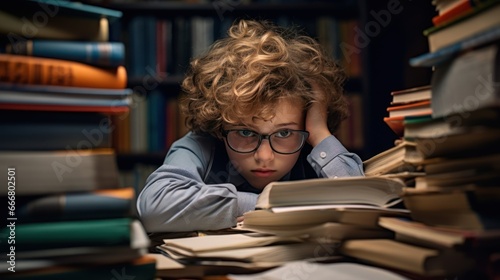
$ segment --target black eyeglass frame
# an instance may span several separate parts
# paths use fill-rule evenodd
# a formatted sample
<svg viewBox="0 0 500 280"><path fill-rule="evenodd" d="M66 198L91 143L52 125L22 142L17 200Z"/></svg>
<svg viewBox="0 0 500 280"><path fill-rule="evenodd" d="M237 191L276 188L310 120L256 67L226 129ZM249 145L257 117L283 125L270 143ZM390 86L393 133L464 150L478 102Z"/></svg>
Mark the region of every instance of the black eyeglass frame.
<svg viewBox="0 0 500 280"><path fill-rule="evenodd" d="M305 144L309 136L309 132L304 130L285 129L286 131L297 132L303 135L303 140L301 144L295 151L286 153L280 152L276 150L275 149L272 144L272 141L270 141L270 137L275 134L284 131L282 130L281 130L274 132L270 134L261 134L249 129L232 129L226 130L222 129L222 134L224 137L230 149L236 152L245 154L255 152L259 148L262 143L262 139L267 139L272 150L277 153L280 154L293 154L301 150ZM249 131L254 133L259 136L258 142L256 147L252 150L244 152L239 151L232 147L227 138L229 133L233 131Z"/></svg>

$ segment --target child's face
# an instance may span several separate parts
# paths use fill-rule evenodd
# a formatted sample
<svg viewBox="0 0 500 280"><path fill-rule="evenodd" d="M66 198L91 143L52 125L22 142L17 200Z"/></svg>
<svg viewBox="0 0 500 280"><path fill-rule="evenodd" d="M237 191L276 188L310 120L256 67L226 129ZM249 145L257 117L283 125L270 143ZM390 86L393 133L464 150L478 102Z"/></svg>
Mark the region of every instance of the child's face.
<svg viewBox="0 0 500 280"><path fill-rule="evenodd" d="M233 165L244 178L254 187L258 189L262 189L270 182L279 180L290 171L295 164L300 154L300 150L291 154L283 154L273 151L270 145L269 139L262 139L260 146L255 151L248 153L243 153L237 152L230 148L226 138L225 140L226 150ZM288 135L287 130L304 130L304 118L303 105L298 102L284 101L279 104L276 109L276 114L273 119L266 121L261 118L255 117L248 117L242 121L246 124L236 125L228 125L224 126L224 130L243 129L243 131L238 132L242 136L255 135L253 132L263 135L268 135L272 133L279 132L277 139L273 141L275 149L280 149L281 136Z"/></svg>

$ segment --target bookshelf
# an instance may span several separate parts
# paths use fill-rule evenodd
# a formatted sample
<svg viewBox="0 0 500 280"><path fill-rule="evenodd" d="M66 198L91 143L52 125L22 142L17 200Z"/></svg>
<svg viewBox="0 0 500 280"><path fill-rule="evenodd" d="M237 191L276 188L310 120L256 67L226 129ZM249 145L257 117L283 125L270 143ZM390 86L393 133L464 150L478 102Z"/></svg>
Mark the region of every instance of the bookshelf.
<svg viewBox="0 0 500 280"><path fill-rule="evenodd" d="M346 26L352 38L339 40L334 55L341 62L347 56L357 55L358 65L357 74L350 75L345 85L346 94L354 104L351 109L352 119L345 122L344 126L340 128L337 136L349 150L358 154L362 159L366 159L392 146L397 137L382 120L386 113L387 91L425 84L429 79L431 70L412 68L407 64L408 58L426 51L426 38L422 36L415 36L428 26L434 11L430 3L417 3L411 2L395 5L394 1L357 1L280 1L130 1L126 2L114 1L97 1L101 6L121 11L123 15L117 29L121 31L114 36L127 44L129 78L128 87L140 91L139 101L149 101L154 94L160 102L168 102L178 97L185 69L191 56L183 51L174 55L181 58L182 65L173 69L168 65L159 70L155 57L144 53L157 54L157 47L145 44L136 48L144 50L136 58L134 48L130 43L135 35L131 35L131 30L135 28L142 31L134 42L152 42L146 37L148 26L152 26L158 21L168 22L172 49L179 48L180 32L175 31L176 19L182 18L186 21L193 18L211 19L215 31L208 43L223 36L232 21L239 18L271 19L281 25L295 24L301 27L310 35L317 38L321 42L325 37L319 33L318 22L322 20L338 22L352 20L357 22L357 26ZM118 164L127 171L134 170L134 164L160 165L171 142L179 136L158 140L167 143L164 147L146 147L150 139L142 139L141 147L129 147L134 143L127 143L125 149L119 149ZM153 91L146 88L144 80L146 76L154 86ZM137 135L151 136L142 125ZM390 19L386 24L383 17L386 12L390 12ZM360 32L367 36L368 44L363 44ZM134 59L141 62L138 67L130 66ZM349 44L343 49L337 49L342 42ZM141 17L145 22L138 24L134 21ZM172 54L162 54L173 60ZM188 37L191 31L184 29ZM189 37L187 42L181 45L190 45ZM177 128L183 125L176 123ZM147 111L143 108L138 110Z"/></svg>
<svg viewBox="0 0 500 280"><path fill-rule="evenodd" d="M171 38L173 47L180 38L175 33L176 20L180 18L187 19L198 18L211 19L215 30L209 43L224 36L229 26L235 19L244 18L255 18L268 19L276 22L281 25L288 25L293 24L304 28L306 32L314 37L321 37L318 33L318 18L334 21L336 25L339 21L359 20L363 5L362 1L319 1L309 2L301 1L281 3L268 1L224 2L194 3L181 1L139 1L123 3L119 2L108 1L101 3L102 6L121 11L123 15L120 23L121 31L120 37L126 44L132 41L151 41L135 35L132 30L141 26L153 26L151 19L157 23L163 21L169 22L172 33ZM148 101L152 91L158 91L164 93L163 100L171 100L177 97L180 90L180 86L190 55L175 52L175 56L184 56L181 67L173 70L168 67L166 71L158 70L157 60L152 60L148 55L140 54L144 61L153 61L141 64L138 71L134 71L135 66L130 66L128 87L145 92L141 97ZM162 148L141 147L143 148L126 147L118 156L118 165L128 171L133 169L134 163L160 165L169 146L168 144ZM364 93L363 68L358 66L358 74L350 76L345 85L346 95L357 94L361 97L357 101L362 102ZM358 142L357 147L347 144L348 149L363 156L365 148L362 143L366 143L364 135L354 136ZM153 83L152 75L157 75L154 90L144 90L144 80L147 76ZM135 60L142 60L134 57L135 52L133 47L127 47L129 58L128 63L133 64ZM136 47L140 49L148 48L150 53L158 53L155 49L149 46ZM346 135L364 132L364 127L354 132L343 131ZM363 114L362 109L352 114L360 119ZM144 19L143 23L134 22L139 18ZM340 60L342 56L337 53L336 57ZM362 54L357 54L359 60ZM345 28L352 28L351 24ZM171 144L172 139L166 141ZM358 109L363 105L358 104ZM134 145L132 142L126 145ZM167 60L173 56L169 55Z"/></svg>

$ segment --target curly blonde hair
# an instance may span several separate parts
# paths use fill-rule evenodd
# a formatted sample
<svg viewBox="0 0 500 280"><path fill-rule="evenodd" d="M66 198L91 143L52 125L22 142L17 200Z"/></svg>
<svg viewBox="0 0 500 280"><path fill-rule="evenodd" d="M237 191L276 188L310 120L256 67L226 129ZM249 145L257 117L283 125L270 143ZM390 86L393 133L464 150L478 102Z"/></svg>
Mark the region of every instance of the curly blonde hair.
<svg viewBox="0 0 500 280"><path fill-rule="evenodd" d="M181 105L182 112L186 117L186 126L193 131L207 133L219 138L223 123L241 124L243 116L256 116L266 119L273 118L277 103L284 98L291 98L301 101L306 111L314 99L311 83L317 84L325 93L322 102L328 103L328 126L331 132L335 132L341 121L347 117L347 105L343 96L344 72L313 38L302 34L295 28L282 28L265 21L240 20L232 25L228 32L228 37L216 41L207 52L191 61L187 74L182 83L183 95Z"/></svg>

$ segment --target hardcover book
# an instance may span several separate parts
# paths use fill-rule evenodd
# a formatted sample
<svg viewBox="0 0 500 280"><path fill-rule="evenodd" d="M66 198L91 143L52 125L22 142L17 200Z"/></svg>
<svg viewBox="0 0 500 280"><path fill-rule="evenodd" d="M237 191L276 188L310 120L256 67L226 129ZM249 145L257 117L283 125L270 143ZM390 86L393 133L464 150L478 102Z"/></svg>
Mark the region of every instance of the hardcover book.
<svg viewBox="0 0 500 280"><path fill-rule="evenodd" d="M383 227L395 232L395 239L407 242L412 242L423 245L430 246L437 249L442 248L455 248L463 250L479 250L492 251L500 249L500 230L478 231L464 230L441 227L427 225L423 223L414 221L406 218L388 217L380 217L379 224Z"/></svg>
<svg viewBox="0 0 500 280"><path fill-rule="evenodd" d="M7 171L8 167L17 169L16 192L17 195L36 195L66 192L91 191L101 189L112 189L120 187L118 170L114 151L110 149L82 149L78 150L36 151L0 151L0 167ZM7 181L7 173L0 174L0 179ZM7 189L4 189L3 195L7 193Z"/></svg>
<svg viewBox="0 0 500 280"><path fill-rule="evenodd" d="M415 142L404 140L398 143L393 147L382 152L368 159L363 162L365 174L367 176L376 176L388 173L395 173L407 171L417 171L419 165L423 159L423 157L417 149Z"/></svg>
<svg viewBox="0 0 500 280"><path fill-rule="evenodd" d="M6 52L11 54L50 58L82 62L93 65L104 67L115 67L120 65L124 65L125 57L125 48L123 42L108 42L86 41L43 40L37 39L18 42L7 45Z"/></svg>
<svg viewBox="0 0 500 280"><path fill-rule="evenodd" d="M474 267L475 263L473 259L460 252L452 250L446 250L442 251L413 245L389 239L366 239L362 240L349 240L342 244L339 250L345 255L359 259L375 265L411 272L421 276L449 276L458 275Z"/></svg>
<svg viewBox="0 0 500 280"><path fill-rule="evenodd" d="M390 207L401 201L401 195L405 186L403 182L397 179L384 178L378 177L343 177L341 178L324 178L274 182L267 185L259 196L256 205L256 209L267 209L275 207L285 206L323 205L328 204L356 204L369 205L381 207Z"/></svg>
<svg viewBox="0 0 500 280"><path fill-rule="evenodd" d="M36 57L29 57L20 55L6 54L0 54L0 67L5 71L0 77L0 82L19 84L50 85L55 86L67 86L97 88L114 89L122 89L126 88L127 80L127 73L124 66L119 66L111 68L105 68L94 66L79 62L66 60Z"/></svg>

